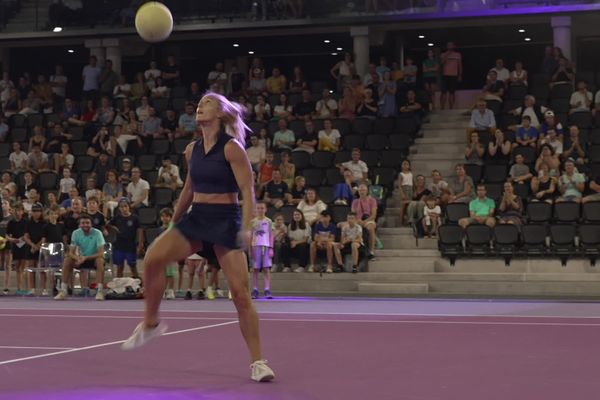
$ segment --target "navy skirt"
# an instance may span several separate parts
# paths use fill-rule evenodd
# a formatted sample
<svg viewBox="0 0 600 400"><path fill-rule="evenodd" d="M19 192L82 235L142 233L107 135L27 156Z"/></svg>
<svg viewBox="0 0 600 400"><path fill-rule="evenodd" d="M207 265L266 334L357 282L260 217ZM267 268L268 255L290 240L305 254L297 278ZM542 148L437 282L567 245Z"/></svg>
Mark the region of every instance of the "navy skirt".
<svg viewBox="0 0 600 400"><path fill-rule="evenodd" d="M237 249L242 248L238 242L238 234L241 228L241 212L239 204L223 204L193 203L192 208L175 226L188 241L193 242L202 242L203 246L201 253L205 254L211 251L213 245L218 245L230 249Z"/></svg>

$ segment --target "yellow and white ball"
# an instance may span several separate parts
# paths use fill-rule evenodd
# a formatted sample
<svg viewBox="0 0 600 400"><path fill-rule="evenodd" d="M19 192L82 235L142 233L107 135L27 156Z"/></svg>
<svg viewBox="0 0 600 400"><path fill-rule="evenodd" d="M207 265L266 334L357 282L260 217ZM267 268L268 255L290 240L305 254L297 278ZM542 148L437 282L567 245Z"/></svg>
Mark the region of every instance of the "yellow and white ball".
<svg viewBox="0 0 600 400"><path fill-rule="evenodd" d="M154 43L166 40L171 34L173 27L173 18L169 9L163 4L158 2L152 1L141 6L136 13L135 22L136 29L141 38L148 42Z"/></svg>

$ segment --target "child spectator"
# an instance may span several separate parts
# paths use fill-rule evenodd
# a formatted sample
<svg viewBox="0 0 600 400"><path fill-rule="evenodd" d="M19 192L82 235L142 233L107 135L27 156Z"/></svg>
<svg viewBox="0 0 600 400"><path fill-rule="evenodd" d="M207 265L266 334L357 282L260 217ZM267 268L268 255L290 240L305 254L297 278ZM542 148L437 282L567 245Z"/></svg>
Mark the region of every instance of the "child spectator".
<svg viewBox="0 0 600 400"><path fill-rule="evenodd" d="M509 181L514 182L520 184L524 184L534 176L531 173L528 165L524 164L524 156L518 153L515 157L515 162L512 166L509 173L510 178Z"/></svg>
<svg viewBox="0 0 600 400"><path fill-rule="evenodd" d="M140 227L138 217L132 214L129 202L126 198L122 198L119 202L119 214L112 218L107 226L115 229L117 234L116 241L114 242L113 257L114 262L117 266L117 277L124 277L124 267L126 260L129 267L133 278L138 278L139 276L137 269L136 238L137 238L137 253L143 253L144 247L144 240L143 231Z"/></svg>
<svg viewBox="0 0 600 400"><path fill-rule="evenodd" d="M108 236L108 233L106 229L106 221L105 217L99 210L99 201L97 197L90 197L87 201L87 214L90 216L93 228L100 230L104 236Z"/></svg>
<svg viewBox="0 0 600 400"><path fill-rule="evenodd" d="M281 251L283 246L287 239L288 230L284 220L283 215L277 214L274 218L273 232L274 240L274 256L273 263L276 268L272 272L276 272L281 262Z"/></svg>
<svg viewBox="0 0 600 400"><path fill-rule="evenodd" d="M60 179L59 186L59 201L63 201L69 198L69 194L72 188L76 187L76 182L71 176L71 172L70 168L66 167L63 170L63 178Z"/></svg>
<svg viewBox="0 0 600 400"><path fill-rule="evenodd" d="M517 129L516 137L516 141L513 145L513 149L519 146L529 146L535 149L537 144L539 133L537 129L531 125L531 118L526 115L522 117L521 127Z"/></svg>
<svg viewBox="0 0 600 400"><path fill-rule="evenodd" d="M323 210L320 214L320 221L316 223L313 232L313 240L310 245L310 265L307 272L315 272L315 268L317 253L319 251L326 251L327 263L326 273L332 273L333 269L332 265L333 261L335 242L336 230L336 226L331 220L331 215L328 210Z"/></svg>
<svg viewBox="0 0 600 400"><path fill-rule="evenodd" d="M340 246L335 246L337 262L341 265L345 265L342 256L346 254L351 254L352 258L352 273L357 273L358 271L359 255L361 250L364 246L363 237L363 229L358 223L357 214L354 212L350 212L347 216L346 222L342 227Z"/></svg>
<svg viewBox="0 0 600 400"><path fill-rule="evenodd" d="M252 240L251 244L253 271L253 281L254 287L252 291L252 298L255 299L259 298L259 272L262 271L264 280L264 296L268 299L272 299L270 287L270 273L272 265L272 261L274 254L274 234L272 228L273 223L266 215L267 208L265 203L261 202L256 204L256 217L251 221L252 231Z"/></svg>
<svg viewBox="0 0 600 400"><path fill-rule="evenodd" d="M177 263L171 263L166 266L166 289L164 297L168 300L175 299L174 284L174 278L177 273L178 265ZM173 214L173 210L169 208L163 208L160 212L161 228L161 232L166 231L170 226Z"/></svg>
<svg viewBox="0 0 600 400"><path fill-rule="evenodd" d="M422 221L424 231L429 237L436 236L438 228L440 224L441 212L441 208L437 203L435 197L430 197L425 201L425 206L423 212L424 217Z"/></svg>

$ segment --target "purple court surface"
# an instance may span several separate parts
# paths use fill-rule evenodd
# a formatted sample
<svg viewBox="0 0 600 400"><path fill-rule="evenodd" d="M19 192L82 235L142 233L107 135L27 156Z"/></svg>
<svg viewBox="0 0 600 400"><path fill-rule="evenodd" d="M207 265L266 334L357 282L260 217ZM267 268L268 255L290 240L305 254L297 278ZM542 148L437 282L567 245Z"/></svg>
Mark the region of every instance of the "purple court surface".
<svg viewBox="0 0 600 400"><path fill-rule="evenodd" d="M600 304L571 302L422 300L398 299L341 299L287 298L256 302L260 313L264 353L278 376L273 382L258 384L249 379L249 362L232 303L226 300L162 302L162 318L169 324L169 333L141 349L125 354L118 346L130 333L140 318L143 303L139 301L109 301L101 303L83 299L74 299L61 303L46 299L0 298L0 399L20 400L29 399L59 400L84 399L105 400L128 399L238 399L242 400L287 399L302 400L306 399L507 400L599 399L600 395Z"/></svg>

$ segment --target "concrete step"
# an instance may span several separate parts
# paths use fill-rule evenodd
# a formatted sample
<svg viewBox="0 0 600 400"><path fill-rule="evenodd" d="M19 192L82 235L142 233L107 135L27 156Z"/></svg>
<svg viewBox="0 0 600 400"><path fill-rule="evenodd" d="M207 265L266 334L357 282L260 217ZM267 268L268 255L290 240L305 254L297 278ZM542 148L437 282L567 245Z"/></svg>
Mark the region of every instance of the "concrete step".
<svg viewBox="0 0 600 400"><path fill-rule="evenodd" d="M369 262L369 273L381 273L385 272L400 273L434 273L434 264L437 257L403 257L395 259L387 258L380 258L373 261Z"/></svg>
<svg viewBox="0 0 600 400"><path fill-rule="evenodd" d="M359 293L388 294L424 294L428 293L428 285L425 283L414 284L394 283L395 284L387 283L379 283L361 282L358 286Z"/></svg>
<svg viewBox="0 0 600 400"><path fill-rule="evenodd" d="M474 295L497 296L597 296L600 292L600 282L510 282L455 282L433 281L429 283L429 293L453 295L461 295L465 294Z"/></svg>
<svg viewBox="0 0 600 400"><path fill-rule="evenodd" d="M464 163L464 158L461 159L457 158L452 160L435 160L431 161L423 160L417 160L411 161L412 170L414 175L418 174L422 174L426 176L430 175L432 170L436 169L440 171L444 177L448 177L454 175L454 169L457 163Z"/></svg>
<svg viewBox="0 0 600 400"><path fill-rule="evenodd" d="M416 239L410 236L379 236L379 238L383 244L384 248L391 249L409 249L413 248L428 249L437 249L437 240L425 238L426 239Z"/></svg>
<svg viewBox="0 0 600 400"><path fill-rule="evenodd" d="M569 260L564 268L558 259L519 259L511 260L510 266L505 266L504 261L499 259L486 259L484 261L480 259L457 260L454 266L451 266L448 260L440 258L434 262L436 272L473 273L494 273L509 272L533 274L542 273L546 274L551 273L564 275L581 274L600 275L600 267L592 267L589 260L581 259L577 259Z"/></svg>
<svg viewBox="0 0 600 400"><path fill-rule="evenodd" d="M466 141L466 132L467 126L463 127L459 127L451 129L450 127L446 127L438 129L423 129L423 137L430 138L464 138Z"/></svg>
<svg viewBox="0 0 600 400"><path fill-rule="evenodd" d="M466 136L460 138L444 137L429 137L417 138L415 141L415 145L429 144L433 145L450 144L454 145L455 144L460 144L464 146L466 145Z"/></svg>
<svg viewBox="0 0 600 400"><path fill-rule="evenodd" d="M399 249L388 249L376 250L375 253L378 261L380 260L382 261L387 258L397 259L407 257L423 257L427 258L436 257L440 257L440 252L436 249L430 249L418 247L419 248Z"/></svg>
<svg viewBox="0 0 600 400"><path fill-rule="evenodd" d="M433 155L439 153L444 153L453 154L457 156L464 156L465 146L463 143L438 143L434 144L416 144L410 147L410 153L423 154L429 154Z"/></svg>
<svg viewBox="0 0 600 400"><path fill-rule="evenodd" d="M386 236L390 235L413 236L413 232L411 228L409 227L395 227L389 228L383 227L385 228L378 228L376 233L380 236L384 235ZM396 212L396 210L393 211Z"/></svg>
<svg viewBox="0 0 600 400"><path fill-rule="evenodd" d="M408 159L412 161L421 160L426 161L451 160L457 162L464 161L464 153L451 152L447 152L443 149L440 149L438 153L422 153L418 152L418 153L409 154Z"/></svg>

